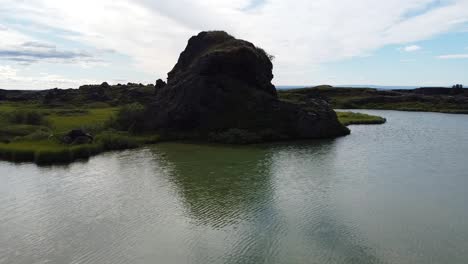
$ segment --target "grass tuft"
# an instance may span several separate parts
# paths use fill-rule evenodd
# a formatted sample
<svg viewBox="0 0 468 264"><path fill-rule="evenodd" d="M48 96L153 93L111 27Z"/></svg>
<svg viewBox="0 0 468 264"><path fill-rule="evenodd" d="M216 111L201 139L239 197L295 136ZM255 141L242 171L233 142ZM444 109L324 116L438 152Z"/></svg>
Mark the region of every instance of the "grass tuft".
<svg viewBox="0 0 468 264"><path fill-rule="evenodd" d="M350 125L371 124L384 124L386 121L386 119L382 117L367 114L351 112L337 112L337 115L339 120L342 124L346 126Z"/></svg>

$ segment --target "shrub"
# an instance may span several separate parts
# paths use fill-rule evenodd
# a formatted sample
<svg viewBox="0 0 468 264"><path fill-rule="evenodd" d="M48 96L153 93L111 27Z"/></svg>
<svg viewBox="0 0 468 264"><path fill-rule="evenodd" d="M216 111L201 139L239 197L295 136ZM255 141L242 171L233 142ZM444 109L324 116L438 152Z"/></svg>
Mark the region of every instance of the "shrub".
<svg viewBox="0 0 468 264"><path fill-rule="evenodd" d="M136 148L139 146L138 142L134 139L128 136L120 134L107 132L108 133L103 133L96 138L96 141L102 146L103 150L120 150L127 149Z"/></svg>
<svg viewBox="0 0 468 264"><path fill-rule="evenodd" d="M157 134L155 134L153 135L145 136L140 139L139 138L139 142L143 143L144 144L154 144L162 141L161 136Z"/></svg>
<svg viewBox="0 0 468 264"><path fill-rule="evenodd" d="M26 110L17 110L19 111L14 111L10 113L9 114L9 121L14 124L38 125L46 125L47 123L42 113L36 111Z"/></svg>
<svg viewBox="0 0 468 264"><path fill-rule="evenodd" d="M121 108L113 120L111 120L111 127L121 131L126 131L132 133L139 133L144 132L145 128L145 107L138 103L132 103L134 104L127 105Z"/></svg>
<svg viewBox="0 0 468 264"><path fill-rule="evenodd" d="M64 110L60 110L55 112L56 115L63 116L76 116L85 115L89 114L89 110L77 109L68 109Z"/></svg>
<svg viewBox="0 0 468 264"><path fill-rule="evenodd" d="M83 145L71 147L70 150L73 160L83 159L87 159L92 156L100 153L104 150L100 144L89 144L87 145Z"/></svg>
<svg viewBox="0 0 468 264"><path fill-rule="evenodd" d="M52 134L50 130L44 129L40 129L34 132L23 137L18 138L18 139L23 140L36 141L40 140L49 139L50 138Z"/></svg>
<svg viewBox="0 0 468 264"><path fill-rule="evenodd" d="M12 160L15 162L26 162L33 161L35 158L35 152L32 150L15 150L13 151L12 152Z"/></svg>
<svg viewBox="0 0 468 264"><path fill-rule="evenodd" d="M73 159L72 153L69 148L63 148L65 149L51 150L41 150L36 152L35 155L35 159L34 159L37 164L43 165L61 163L68 163L72 161Z"/></svg>
<svg viewBox="0 0 468 264"><path fill-rule="evenodd" d="M88 144L92 142L92 138L86 137L84 136L80 136L76 138L71 144L75 145L79 145Z"/></svg>
<svg viewBox="0 0 468 264"><path fill-rule="evenodd" d="M92 108L96 109L103 108L109 108L110 106L110 104L103 102L92 102L88 104L87 103L87 108Z"/></svg>
<svg viewBox="0 0 468 264"><path fill-rule="evenodd" d="M268 53L262 48L258 47L256 47L256 49L266 56L266 58L267 56L269 60L272 61L275 59L275 56Z"/></svg>
<svg viewBox="0 0 468 264"><path fill-rule="evenodd" d="M13 125L7 124L9 125L0 126L0 135L5 136L13 137L18 136L26 136L39 130L45 130L48 128L29 125Z"/></svg>
<svg viewBox="0 0 468 264"><path fill-rule="evenodd" d="M13 153L10 149L0 148L0 159L5 160L9 160L10 162L13 158Z"/></svg>

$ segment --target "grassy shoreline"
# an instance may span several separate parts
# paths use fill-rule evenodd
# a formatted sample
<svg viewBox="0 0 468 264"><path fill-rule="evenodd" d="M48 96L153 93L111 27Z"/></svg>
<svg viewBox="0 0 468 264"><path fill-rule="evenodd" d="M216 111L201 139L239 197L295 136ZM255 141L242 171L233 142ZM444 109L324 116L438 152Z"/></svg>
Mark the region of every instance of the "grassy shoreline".
<svg viewBox="0 0 468 264"><path fill-rule="evenodd" d="M114 135L90 144L76 145L69 146L60 144L53 140L47 141L23 141L8 143L0 143L0 160L20 163L23 162L31 162L42 165L68 164L80 160L86 160L93 156L106 152L118 150L134 149L149 144L156 143L160 141L159 135L136 136L130 136Z"/></svg>
<svg viewBox="0 0 468 264"><path fill-rule="evenodd" d="M107 124L120 108L103 105L97 108L87 107L49 107L39 104L6 102L8 103L0 103L0 160L15 162L31 162L41 165L66 164L79 160L86 160L93 156L104 152L135 148L160 141L159 135L136 135L121 131L111 130ZM60 141L64 135L72 129L83 129L91 132L95 136L93 142L86 144L65 144Z"/></svg>
<svg viewBox="0 0 468 264"><path fill-rule="evenodd" d="M109 121L115 118L120 109L124 108L106 106L104 105L99 108L85 107L49 107L39 104L15 103L0 103L0 160L15 162L31 162L41 165L68 164L80 160L86 160L93 156L110 151L138 148L149 144L153 144L163 141L158 134L137 134L115 130L109 125ZM338 112L339 119L344 125L359 124L382 123L383 118L356 113ZM62 142L63 136L72 129L83 129L90 132L95 136L93 142L86 144L66 144Z"/></svg>
<svg viewBox="0 0 468 264"><path fill-rule="evenodd" d="M390 90L381 90L369 88L358 88L334 87L325 85L315 87L284 90L278 91L279 97L283 100L298 103L303 103L307 104L310 98L321 98L329 102L334 109L363 109L386 110L409 111L430 112L434 112L454 114L468 114L468 89L459 94L451 94L451 89L438 89Z"/></svg>
<svg viewBox="0 0 468 264"><path fill-rule="evenodd" d="M363 125L378 124L382 124L386 123L386 119L382 117L373 115L366 114L362 113L337 111L337 115L339 120L342 124L346 126L353 125Z"/></svg>

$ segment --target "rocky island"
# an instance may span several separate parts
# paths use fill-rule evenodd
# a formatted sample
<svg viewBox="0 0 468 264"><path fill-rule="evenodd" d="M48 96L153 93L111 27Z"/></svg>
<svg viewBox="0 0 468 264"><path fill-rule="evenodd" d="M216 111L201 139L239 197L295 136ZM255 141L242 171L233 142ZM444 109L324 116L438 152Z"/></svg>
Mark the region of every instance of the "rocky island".
<svg viewBox="0 0 468 264"><path fill-rule="evenodd" d="M327 101L319 97L308 97L307 103L281 100L275 87L272 83L272 57L262 49L249 42L235 38L223 31L210 31L193 36L174 67L168 74L167 83L160 79L154 84L87 85L74 89L57 89L37 91L20 91L0 90L0 122L3 127L0 131L0 158L13 161L33 161L40 164L65 163L78 159L84 159L104 151L131 148L164 140L196 140L237 144L243 144L285 140L331 138L346 135L350 132L338 119L336 114ZM80 140L75 140L69 135L81 134Z"/></svg>
<svg viewBox="0 0 468 264"><path fill-rule="evenodd" d="M191 38L174 68L169 72L167 85L158 90L155 100L148 109L150 116L154 117L152 129L166 134L187 135L191 137L230 143L248 143L290 139L304 139L334 137L348 134L349 130L338 122L336 114L324 100L312 98L306 109L299 104L281 101L274 86L271 82L273 78L272 70L273 66L269 55L263 50L246 41L237 39L222 31L212 32L203 32Z"/></svg>

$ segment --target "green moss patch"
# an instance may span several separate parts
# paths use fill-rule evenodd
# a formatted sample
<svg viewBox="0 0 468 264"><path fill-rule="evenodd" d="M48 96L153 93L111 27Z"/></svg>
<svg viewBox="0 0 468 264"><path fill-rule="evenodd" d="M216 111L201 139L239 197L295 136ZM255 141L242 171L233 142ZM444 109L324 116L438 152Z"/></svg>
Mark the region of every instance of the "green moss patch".
<svg viewBox="0 0 468 264"><path fill-rule="evenodd" d="M346 126L350 125L369 124L384 124L386 121L386 119L382 117L367 114L351 112L337 112L337 115L339 120L342 124Z"/></svg>

